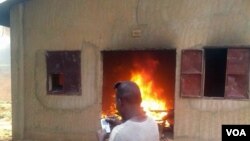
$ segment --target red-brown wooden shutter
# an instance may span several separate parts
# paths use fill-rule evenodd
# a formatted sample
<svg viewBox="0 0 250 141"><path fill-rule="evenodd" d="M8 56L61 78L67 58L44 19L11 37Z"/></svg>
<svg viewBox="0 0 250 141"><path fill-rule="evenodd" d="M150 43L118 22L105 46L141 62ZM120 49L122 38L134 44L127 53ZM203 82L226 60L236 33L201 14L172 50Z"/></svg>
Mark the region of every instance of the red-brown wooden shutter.
<svg viewBox="0 0 250 141"><path fill-rule="evenodd" d="M225 91L225 97L230 98L246 98L250 97L248 96L249 76L249 68L250 54L250 50L248 49L228 49L227 60L226 82Z"/></svg>
<svg viewBox="0 0 250 141"><path fill-rule="evenodd" d="M181 62L181 96L190 97L201 97L201 95L203 88L203 82L202 84L203 76L203 68L202 70L203 62L203 51L201 50L184 50L182 51Z"/></svg>

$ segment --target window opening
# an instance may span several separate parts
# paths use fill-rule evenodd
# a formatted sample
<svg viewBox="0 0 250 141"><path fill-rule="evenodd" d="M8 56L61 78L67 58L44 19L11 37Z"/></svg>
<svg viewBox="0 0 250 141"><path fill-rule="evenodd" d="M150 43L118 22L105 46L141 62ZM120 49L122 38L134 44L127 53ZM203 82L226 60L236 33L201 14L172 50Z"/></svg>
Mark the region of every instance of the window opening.
<svg viewBox="0 0 250 141"><path fill-rule="evenodd" d="M50 74L49 79L49 91L63 91L65 86L64 85L64 74L60 73L62 74Z"/></svg>
<svg viewBox="0 0 250 141"><path fill-rule="evenodd" d="M211 97L224 97L225 89L226 71L227 53L227 49L205 49L205 81L204 96Z"/></svg>
<svg viewBox="0 0 250 141"><path fill-rule="evenodd" d="M73 95L80 95L81 87L81 78L80 55L80 51L47 51L46 55L47 73L47 90L48 94L54 94Z"/></svg>

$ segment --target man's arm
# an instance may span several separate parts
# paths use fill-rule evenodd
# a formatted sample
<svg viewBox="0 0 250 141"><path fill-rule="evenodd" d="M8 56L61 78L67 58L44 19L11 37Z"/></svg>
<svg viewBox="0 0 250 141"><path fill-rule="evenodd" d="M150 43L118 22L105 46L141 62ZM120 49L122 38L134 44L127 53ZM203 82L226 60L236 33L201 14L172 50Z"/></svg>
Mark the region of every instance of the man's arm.
<svg viewBox="0 0 250 141"><path fill-rule="evenodd" d="M104 130L101 129L97 131L97 133L98 141L105 141L108 137L108 133Z"/></svg>

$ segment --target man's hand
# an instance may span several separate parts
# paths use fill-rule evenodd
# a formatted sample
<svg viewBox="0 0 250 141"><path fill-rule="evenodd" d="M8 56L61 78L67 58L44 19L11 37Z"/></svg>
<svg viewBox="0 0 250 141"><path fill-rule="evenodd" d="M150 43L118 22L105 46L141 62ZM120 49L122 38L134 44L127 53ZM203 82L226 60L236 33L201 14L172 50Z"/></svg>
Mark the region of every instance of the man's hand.
<svg viewBox="0 0 250 141"><path fill-rule="evenodd" d="M101 141L105 141L106 138L108 138L108 134L105 130L101 129L97 131L98 140Z"/></svg>
<svg viewBox="0 0 250 141"><path fill-rule="evenodd" d="M108 117L110 118L106 118L106 121L110 124L111 128L112 129L116 126L122 123L122 121L115 117Z"/></svg>

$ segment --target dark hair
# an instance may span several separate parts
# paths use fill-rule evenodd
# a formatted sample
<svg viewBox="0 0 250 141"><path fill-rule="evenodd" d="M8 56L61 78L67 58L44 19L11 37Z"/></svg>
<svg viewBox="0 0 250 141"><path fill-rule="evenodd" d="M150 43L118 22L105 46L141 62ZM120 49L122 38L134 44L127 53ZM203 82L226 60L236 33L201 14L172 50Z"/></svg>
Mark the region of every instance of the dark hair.
<svg viewBox="0 0 250 141"><path fill-rule="evenodd" d="M114 89L116 89L116 98L121 100L125 100L130 103L133 104L139 104L139 106L142 100L141 95L141 94L140 90L138 86L135 82L129 81L119 81L121 82L117 82L114 86Z"/></svg>

